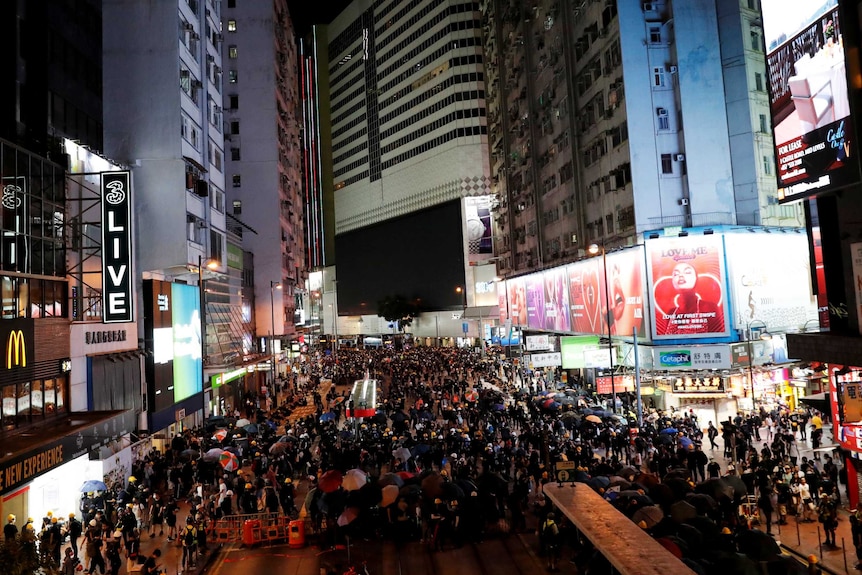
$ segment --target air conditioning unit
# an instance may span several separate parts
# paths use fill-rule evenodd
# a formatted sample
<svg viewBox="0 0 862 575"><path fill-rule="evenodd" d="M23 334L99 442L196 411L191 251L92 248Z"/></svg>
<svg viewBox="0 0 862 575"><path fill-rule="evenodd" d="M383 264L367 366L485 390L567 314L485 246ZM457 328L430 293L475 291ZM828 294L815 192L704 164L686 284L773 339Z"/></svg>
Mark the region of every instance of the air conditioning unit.
<svg viewBox="0 0 862 575"><path fill-rule="evenodd" d="M656 113L658 117L667 117L668 115L668 110L665 108L656 108Z"/></svg>
<svg viewBox="0 0 862 575"><path fill-rule="evenodd" d="M674 65L673 65L669 67L669 69L671 74L677 74L678 70L678 67Z"/></svg>
<svg viewBox="0 0 862 575"><path fill-rule="evenodd" d="M648 12L655 11L656 7L655 3L649 2L645 2L642 4L642 8L644 12Z"/></svg>
<svg viewBox="0 0 862 575"><path fill-rule="evenodd" d="M184 22L183 25L183 29L189 31L194 30L194 25L188 22Z"/></svg>
<svg viewBox="0 0 862 575"><path fill-rule="evenodd" d="M678 205L683 206L688 206L689 204L689 199L687 198L682 198L678 200Z"/></svg>
<svg viewBox="0 0 862 575"><path fill-rule="evenodd" d="M679 162L685 161L685 155L683 154L678 154L675 156L675 160Z"/></svg>

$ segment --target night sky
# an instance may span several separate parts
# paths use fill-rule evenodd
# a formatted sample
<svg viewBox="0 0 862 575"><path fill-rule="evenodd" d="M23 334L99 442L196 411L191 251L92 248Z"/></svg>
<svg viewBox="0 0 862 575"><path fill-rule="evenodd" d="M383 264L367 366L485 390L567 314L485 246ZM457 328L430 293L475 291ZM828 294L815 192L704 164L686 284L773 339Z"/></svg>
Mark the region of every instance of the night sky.
<svg viewBox="0 0 862 575"><path fill-rule="evenodd" d="M352 0L288 0L288 5L297 35L304 36L313 24L329 24L344 8L350 4Z"/></svg>

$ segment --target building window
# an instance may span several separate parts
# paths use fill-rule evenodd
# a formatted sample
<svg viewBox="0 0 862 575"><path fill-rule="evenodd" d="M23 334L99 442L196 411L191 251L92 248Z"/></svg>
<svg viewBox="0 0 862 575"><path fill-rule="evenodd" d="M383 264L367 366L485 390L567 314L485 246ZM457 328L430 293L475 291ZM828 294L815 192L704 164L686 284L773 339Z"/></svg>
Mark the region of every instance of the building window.
<svg viewBox="0 0 862 575"><path fill-rule="evenodd" d="M227 31L230 32L236 32L237 28L237 25L236 20L231 19L227 21Z"/></svg>
<svg viewBox="0 0 862 575"><path fill-rule="evenodd" d="M233 211L234 215L241 215L242 213L242 202L239 200L234 200L232 204L233 206Z"/></svg>
<svg viewBox="0 0 862 575"><path fill-rule="evenodd" d="M229 83L233 84L237 83L238 78L237 71L235 70L229 70L228 75L229 73Z"/></svg>
<svg viewBox="0 0 862 575"><path fill-rule="evenodd" d="M759 117L760 132L762 133L766 133L769 131L769 127L767 117L765 114L760 114Z"/></svg>
<svg viewBox="0 0 862 575"><path fill-rule="evenodd" d="M653 71L654 77L654 87L665 87L665 67L654 67Z"/></svg>
<svg viewBox="0 0 862 575"><path fill-rule="evenodd" d="M233 174L232 177L232 183L233 187L241 187L241 175L239 174Z"/></svg>
<svg viewBox="0 0 862 575"><path fill-rule="evenodd" d="M227 3L227 7L230 8L235 8L236 6L236 0L228 0Z"/></svg>
<svg viewBox="0 0 862 575"><path fill-rule="evenodd" d="M771 175L772 159L768 156L763 156L762 161L763 159L763 170L765 175Z"/></svg>
<svg viewBox="0 0 862 575"><path fill-rule="evenodd" d="M658 129L663 131L669 130L669 116L667 108L657 108L656 110L658 125Z"/></svg>
<svg viewBox="0 0 862 575"><path fill-rule="evenodd" d="M755 73L755 87L756 91L763 91L763 78L762 74L758 72L759 73Z"/></svg>
<svg viewBox="0 0 862 575"><path fill-rule="evenodd" d="M751 29L750 32L750 38L751 50L760 52L762 50L762 46L760 33L756 30Z"/></svg>
<svg viewBox="0 0 862 575"><path fill-rule="evenodd" d="M661 26L649 26L649 44L657 44L661 43L662 39L661 34Z"/></svg>
<svg viewBox="0 0 862 575"><path fill-rule="evenodd" d="M231 59L236 59L238 55L237 45L230 45L228 48L228 57Z"/></svg>
<svg viewBox="0 0 862 575"><path fill-rule="evenodd" d="M231 148L231 160L234 161L240 161L241 159L240 149L238 148Z"/></svg>
<svg viewBox="0 0 862 575"><path fill-rule="evenodd" d="M229 108L232 110L237 110L238 108L238 95L234 94L230 95L229 96Z"/></svg>
<svg viewBox="0 0 862 575"><path fill-rule="evenodd" d="M240 124L238 120L232 120L230 123L230 134L233 135L239 135L240 131Z"/></svg>
<svg viewBox="0 0 862 575"><path fill-rule="evenodd" d="M661 154L661 166L662 174L673 174L673 163L672 154Z"/></svg>

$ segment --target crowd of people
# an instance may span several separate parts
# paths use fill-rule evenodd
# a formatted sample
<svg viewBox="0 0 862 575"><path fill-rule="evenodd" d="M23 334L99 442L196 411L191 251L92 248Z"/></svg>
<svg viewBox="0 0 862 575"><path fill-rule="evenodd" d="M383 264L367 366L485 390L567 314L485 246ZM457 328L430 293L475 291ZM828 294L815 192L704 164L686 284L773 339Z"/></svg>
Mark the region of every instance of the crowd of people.
<svg viewBox="0 0 862 575"><path fill-rule="evenodd" d="M669 518L671 506L697 493L709 497L700 512L719 529L739 534L758 524L766 534L793 514L803 521L820 521L832 546L843 471L831 458L799 458L796 443L811 426L814 434L823 427L819 415L806 412L764 411L715 424L699 421L693 412L649 410L643 426L603 408L589 392L520 370L492 348L486 356L468 348L416 348L405 350L339 350L337 364L330 355L303 362L276 387L283 392L278 406L275 394L249 395L230 418L213 418L204 426L177 434L163 453L154 449L136 462L126 483L82 499L80 511L65 520L47 515L38 529L31 519L19 530L16 517L8 516L4 536L35 547L69 575L82 563L85 572L115 575L138 564L143 575L153 575L159 568L159 555L140 556L140 540L162 538L182 548L183 570L193 565L206 550L209 530L225 516L266 512L308 518L322 542L335 542L347 533L375 534L399 541L420 540L437 550L511 532L538 531L549 569L556 569L561 542L567 541L568 525L542 492L557 461L574 461L580 477L631 517L642 507L659 506ZM344 416L349 405L348 385L321 386L322 382L348 383L368 376L382 382L377 414L358 423ZM583 568L601 559L601 555L574 542L570 547ZM711 573L706 563L691 545L679 555L700 572ZM311 404L315 411L306 417L294 417L296 408ZM223 466L225 452L236 457L236 469ZM180 501L189 504L185 520L180 521ZM618 495L623 492L641 493L638 501ZM297 502L297 485L302 485L305 498ZM623 478L615 487L600 479Z"/></svg>

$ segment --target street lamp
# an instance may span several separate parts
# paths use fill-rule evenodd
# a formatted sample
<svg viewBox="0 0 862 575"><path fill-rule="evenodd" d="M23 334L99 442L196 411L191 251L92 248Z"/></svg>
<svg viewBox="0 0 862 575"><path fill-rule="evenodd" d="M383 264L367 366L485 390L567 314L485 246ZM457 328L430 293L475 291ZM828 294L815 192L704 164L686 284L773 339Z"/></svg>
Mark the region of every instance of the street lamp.
<svg viewBox="0 0 862 575"><path fill-rule="evenodd" d="M613 346L611 336L611 313L609 291L609 283L607 273L607 268L606 251L603 240L601 245L593 243L588 248L588 252L594 256L601 252L604 277L604 286L606 310L606 316L608 343L611 382L612 400L612 412L616 414L616 408L617 398L615 384L613 357Z"/></svg>
<svg viewBox="0 0 862 575"><path fill-rule="evenodd" d="M271 322L270 339L269 343L270 347L270 353L272 357L271 362L271 387L275 390L276 368L276 359L274 341L275 330L274 315L274 293L275 289L282 290L282 285L280 281L270 281L270 282L271 308ZM274 396L274 405L277 405L277 390Z"/></svg>
<svg viewBox="0 0 862 575"><path fill-rule="evenodd" d="M468 331L466 321L467 297L465 288L461 286L456 286L455 292L462 296L462 330L465 337L466 338Z"/></svg>
<svg viewBox="0 0 862 575"><path fill-rule="evenodd" d="M751 342L752 336L751 328L753 324L758 323L762 324L763 331L759 332L759 340L768 341L772 337L768 330L766 323L761 320L754 319L747 323L746 332L747 347L749 362L749 376L752 406L752 414L755 414L755 394L754 373L753 368L754 364L754 360Z"/></svg>
<svg viewBox="0 0 862 575"><path fill-rule="evenodd" d="M201 327L200 331L201 335L201 361L203 366L204 361L207 356L206 345L206 302L204 284L204 276L203 272L204 268L211 270L215 270L219 265L218 261L210 259L204 263L202 255L198 254L198 278L200 312L200 317Z"/></svg>

